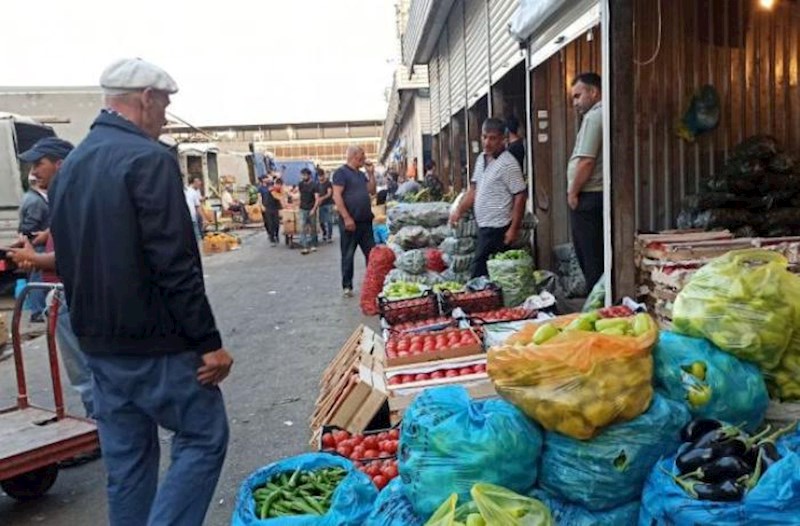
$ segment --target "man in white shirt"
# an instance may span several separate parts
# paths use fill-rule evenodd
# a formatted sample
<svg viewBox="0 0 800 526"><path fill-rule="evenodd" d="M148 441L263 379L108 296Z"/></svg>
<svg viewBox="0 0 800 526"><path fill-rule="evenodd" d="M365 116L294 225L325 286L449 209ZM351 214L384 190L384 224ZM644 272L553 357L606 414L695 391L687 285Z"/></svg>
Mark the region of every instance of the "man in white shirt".
<svg viewBox="0 0 800 526"><path fill-rule="evenodd" d="M201 209L202 203L202 195L201 191L202 185L202 179L196 175L190 175L188 185L184 190L186 203L190 213L195 233L198 241L202 239L202 234L203 230L202 223L202 213Z"/></svg>
<svg viewBox="0 0 800 526"><path fill-rule="evenodd" d="M483 153L477 158L469 190L461 201L457 210L451 215L450 222L455 225L467 211L473 210L479 228L477 244L472 267L472 277L488 275L487 262L491 255L505 250L516 241L522 224L527 196L527 186L519 164L514 156L504 148L505 122L490 117L483 123L482 132Z"/></svg>

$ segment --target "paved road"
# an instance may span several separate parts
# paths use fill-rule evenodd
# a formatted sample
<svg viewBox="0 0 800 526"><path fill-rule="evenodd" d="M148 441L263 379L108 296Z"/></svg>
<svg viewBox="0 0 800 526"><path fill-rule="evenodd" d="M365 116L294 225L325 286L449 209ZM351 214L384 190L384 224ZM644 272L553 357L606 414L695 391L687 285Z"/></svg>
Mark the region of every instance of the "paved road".
<svg viewBox="0 0 800 526"><path fill-rule="evenodd" d="M207 288L226 347L233 352L236 361L232 375L224 384L231 434L228 457L205 523L214 526L229 524L237 489L244 477L257 468L277 459L307 450L310 435L307 422L318 392L317 384L321 371L360 322L375 326L377 321L361 317L357 298L343 299L339 292L339 244L323 246L317 253L304 256L283 246L269 247L262 230L245 239L242 250L204 258ZM105 477L102 462L98 462L62 471L53 489L41 500L31 503L17 503L0 492L0 525L23 526L45 524L56 526L106 525ZM42 404L50 402L43 340L39 339L28 344L25 349L34 401ZM13 361L0 362L0 408L13 403ZM165 432L162 436L162 472L168 463L169 437ZM356 283L360 282L364 267L363 258L357 256ZM70 407L79 408L79 401L69 392Z"/></svg>

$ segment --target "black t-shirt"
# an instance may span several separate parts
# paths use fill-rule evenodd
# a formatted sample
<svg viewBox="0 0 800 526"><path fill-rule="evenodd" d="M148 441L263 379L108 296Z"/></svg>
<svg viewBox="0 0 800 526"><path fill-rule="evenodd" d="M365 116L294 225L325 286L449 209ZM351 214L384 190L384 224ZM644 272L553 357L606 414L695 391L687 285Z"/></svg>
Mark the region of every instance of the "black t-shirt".
<svg viewBox="0 0 800 526"><path fill-rule="evenodd" d="M343 165L332 174L332 183L343 188L343 198L346 209L356 223L371 222L373 218L370 195L368 190L367 179L366 175L359 171L351 168L347 165Z"/></svg>
<svg viewBox="0 0 800 526"><path fill-rule="evenodd" d="M300 193L300 209L305 210L311 210L314 206L316 199L317 185L314 181L311 180L307 181L302 181L297 185Z"/></svg>
<svg viewBox="0 0 800 526"><path fill-rule="evenodd" d="M331 190L331 196L321 201L320 205L328 205L333 204L332 191L332 186L333 188L332 182L329 180L323 183L320 183L317 185L318 189L317 188L318 195L322 196L326 195Z"/></svg>
<svg viewBox="0 0 800 526"><path fill-rule="evenodd" d="M524 171L525 169L524 163L525 157L525 148L523 140L520 138L508 144L508 150L516 159L520 167Z"/></svg>

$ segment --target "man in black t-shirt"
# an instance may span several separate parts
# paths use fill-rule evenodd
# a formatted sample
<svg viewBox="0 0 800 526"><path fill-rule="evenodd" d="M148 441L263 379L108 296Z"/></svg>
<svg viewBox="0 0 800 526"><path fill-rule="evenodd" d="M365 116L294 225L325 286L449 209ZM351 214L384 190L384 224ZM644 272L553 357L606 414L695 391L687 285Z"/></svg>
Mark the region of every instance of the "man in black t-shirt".
<svg viewBox="0 0 800 526"><path fill-rule="evenodd" d="M317 187L319 204L318 206L320 226L323 234L323 240L328 243L332 243L333 223L332 219L333 203L333 188L332 183L328 179L326 172L321 167L318 171L319 182Z"/></svg>
<svg viewBox="0 0 800 526"><path fill-rule="evenodd" d="M508 135L508 139L507 150L514 156L524 174L525 171L525 147L523 138L519 136L519 120L513 116L507 119L506 123L506 127Z"/></svg>
<svg viewBox="0 0 800 526"><path fill-rule="evenodd" d="M267 176L262 176L260 180L260 185L258 189L261 199L264 223L271 245L276 246L279 239L280 215L279 211L282 207L280 197L282 189L282 183L279 178L271 185Z"/></svg>
<svg viewBox="0 0 800 526"><path fill-rule="evenodd" d="M316 214L318 206L317 191L317 185L311 178L311 172L307 167L301 170L302 179L298 185L300 197L300 223L301 233L300 242L303 248L301 254L305 255L311 252L315 252L318 242Z"/></svg>

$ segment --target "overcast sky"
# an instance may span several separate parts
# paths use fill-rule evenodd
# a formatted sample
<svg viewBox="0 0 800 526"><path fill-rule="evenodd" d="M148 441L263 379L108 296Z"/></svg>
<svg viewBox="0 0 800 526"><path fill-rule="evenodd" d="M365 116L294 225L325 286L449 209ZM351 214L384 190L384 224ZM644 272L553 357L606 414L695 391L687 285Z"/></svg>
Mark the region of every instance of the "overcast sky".
<svg viewBox="0 0 800 526"><path fill-rule="evenodd" d="M194 124L271 123L385 118L384 90L390 85L397 47L394 26L394 0L231 0L204 2L181 0L137 0L123 3L94 0L1 0L3 25L0 35L0 86L50 86L95 85L104 66L120 57L137 56L162 66L173 76L181 88L169 110Z"/></svg>

